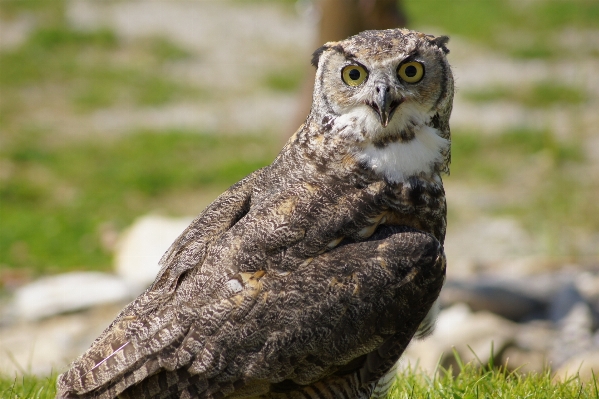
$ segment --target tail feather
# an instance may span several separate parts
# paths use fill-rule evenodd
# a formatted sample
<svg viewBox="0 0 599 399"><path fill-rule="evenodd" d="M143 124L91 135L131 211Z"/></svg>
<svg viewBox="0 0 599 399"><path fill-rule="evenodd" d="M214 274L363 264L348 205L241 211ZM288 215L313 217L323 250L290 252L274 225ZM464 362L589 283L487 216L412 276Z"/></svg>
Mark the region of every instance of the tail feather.
<svg viewBox="0 0 599 399"><path fill-rule="evenodd" d="M92 345L81 357L74 361L69 370L58 377L58 394L68 392L82 394L95 390L112 380L114 376L124 372L139 360L139 354L125 336L127 321L119 321L111 326L110 330L105 333L100 339L95 341Z"/></svg>
<svg viewBox="0 0 599 399"><path fill-rule="evenodd" d="M171 351L175 350L184 334L174 337L174 341L165 337L153 337L152 350L148 350L151 345L144 345L145 350L141 350L137 344L126 337L128 320L121 320L111 326L111 330L93 343L91 348L72 364L70 370L59 376L57 384L59 395L66 397L67 393L78 395L93 394L92 397L100 397L113 398L128 387L157 372L162 366L156 357L156 352L172 347Z"/></svg>

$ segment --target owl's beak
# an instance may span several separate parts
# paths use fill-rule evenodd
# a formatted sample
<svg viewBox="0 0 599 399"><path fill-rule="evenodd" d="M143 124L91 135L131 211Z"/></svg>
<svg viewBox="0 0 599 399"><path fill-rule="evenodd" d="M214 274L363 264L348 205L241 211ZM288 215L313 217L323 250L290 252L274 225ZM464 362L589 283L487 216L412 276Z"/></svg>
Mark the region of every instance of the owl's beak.
<svg viewBox="0 0 599 399"><path fill-rule="evenodd" d="M376 93L373 101L368 101L367 105L371 107L377 114L383 127L386 127L390 121L397 107L403 102L404 98L396 99L391 97L393 97L390 93L390 87L385 84L379 84L375 86Z"/></svg>

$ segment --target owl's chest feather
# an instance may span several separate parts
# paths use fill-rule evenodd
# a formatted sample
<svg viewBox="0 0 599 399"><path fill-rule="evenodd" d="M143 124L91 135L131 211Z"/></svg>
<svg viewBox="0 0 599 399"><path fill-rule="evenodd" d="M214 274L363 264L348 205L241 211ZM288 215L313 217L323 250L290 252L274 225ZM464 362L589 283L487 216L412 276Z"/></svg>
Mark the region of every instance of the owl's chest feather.
<svg viewBox="0 0 599 399"><path fill-rule="evenodd" d="M432 176L436 165L443 162L443 152L449 145L449 141L439 136L435 128L423 125L415 129L413 138L407 141L401 140L389 143L383 146L377 146L373 144L369 144L356 155L357 160L386 180L393 183L405 182L409 177L421 175Z"/></svg>
<svg viewBox="0 0 599 399"><path fill-rule="evenodd" d="M434 181L429 181L412 177L405 183L390 186L384 194L384 200L389 208L389 215L386 224L393 225L402 225L412 227L426 232L433 235L442 245L444 241L446 229L446 204L443 186Z"/></svg>

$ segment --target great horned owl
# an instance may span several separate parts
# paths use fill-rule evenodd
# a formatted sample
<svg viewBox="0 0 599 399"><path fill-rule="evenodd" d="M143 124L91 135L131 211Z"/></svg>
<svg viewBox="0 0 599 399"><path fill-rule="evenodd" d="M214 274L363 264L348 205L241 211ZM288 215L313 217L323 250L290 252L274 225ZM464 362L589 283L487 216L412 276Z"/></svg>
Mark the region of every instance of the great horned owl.
<svg viewBox="0 0 599 399"><path fill-rule="evenodd" d="M454 83L447 59L447 37L436 37L413 31L397 30L367 31L338 42L329 42L315 52L312 61L317 70L311 113L271 164L251 174L223 193L192 222L161 259L162 267L154 283L122 311L85 354L78 358L58 380L58 398L294 398L367 398L382 387L384 378L415 334L426 335L432 324L427 316L442 287L446 268L443 247L446 225L446 206L441 174L448 171L450 159L450 118Z"/></svg>

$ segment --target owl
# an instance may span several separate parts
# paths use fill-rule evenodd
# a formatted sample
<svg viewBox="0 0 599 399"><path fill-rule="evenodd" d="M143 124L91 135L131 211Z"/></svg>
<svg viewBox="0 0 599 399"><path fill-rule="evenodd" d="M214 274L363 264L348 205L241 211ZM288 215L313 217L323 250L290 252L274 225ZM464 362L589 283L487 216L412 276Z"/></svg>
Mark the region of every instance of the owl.
<svg viewBox="0 0 599 399"><path fill-rule="evenodd" d="M434 304L444 283L446 262L443 247L446 228L446 203L441 175L450 171L450 117L453 95L453 79L446 56L448 39L402 29L366 31L339 42L329 42L314 52L312 62L317 69L311 112L271 164L251 174L225 191L191 223L160 260L161 268L152 286L125 308L95 342L58 379L58 398L196 398L349 399L383 395L390 383L393 367L412 338L429 334L433 324Z"/></svg>

